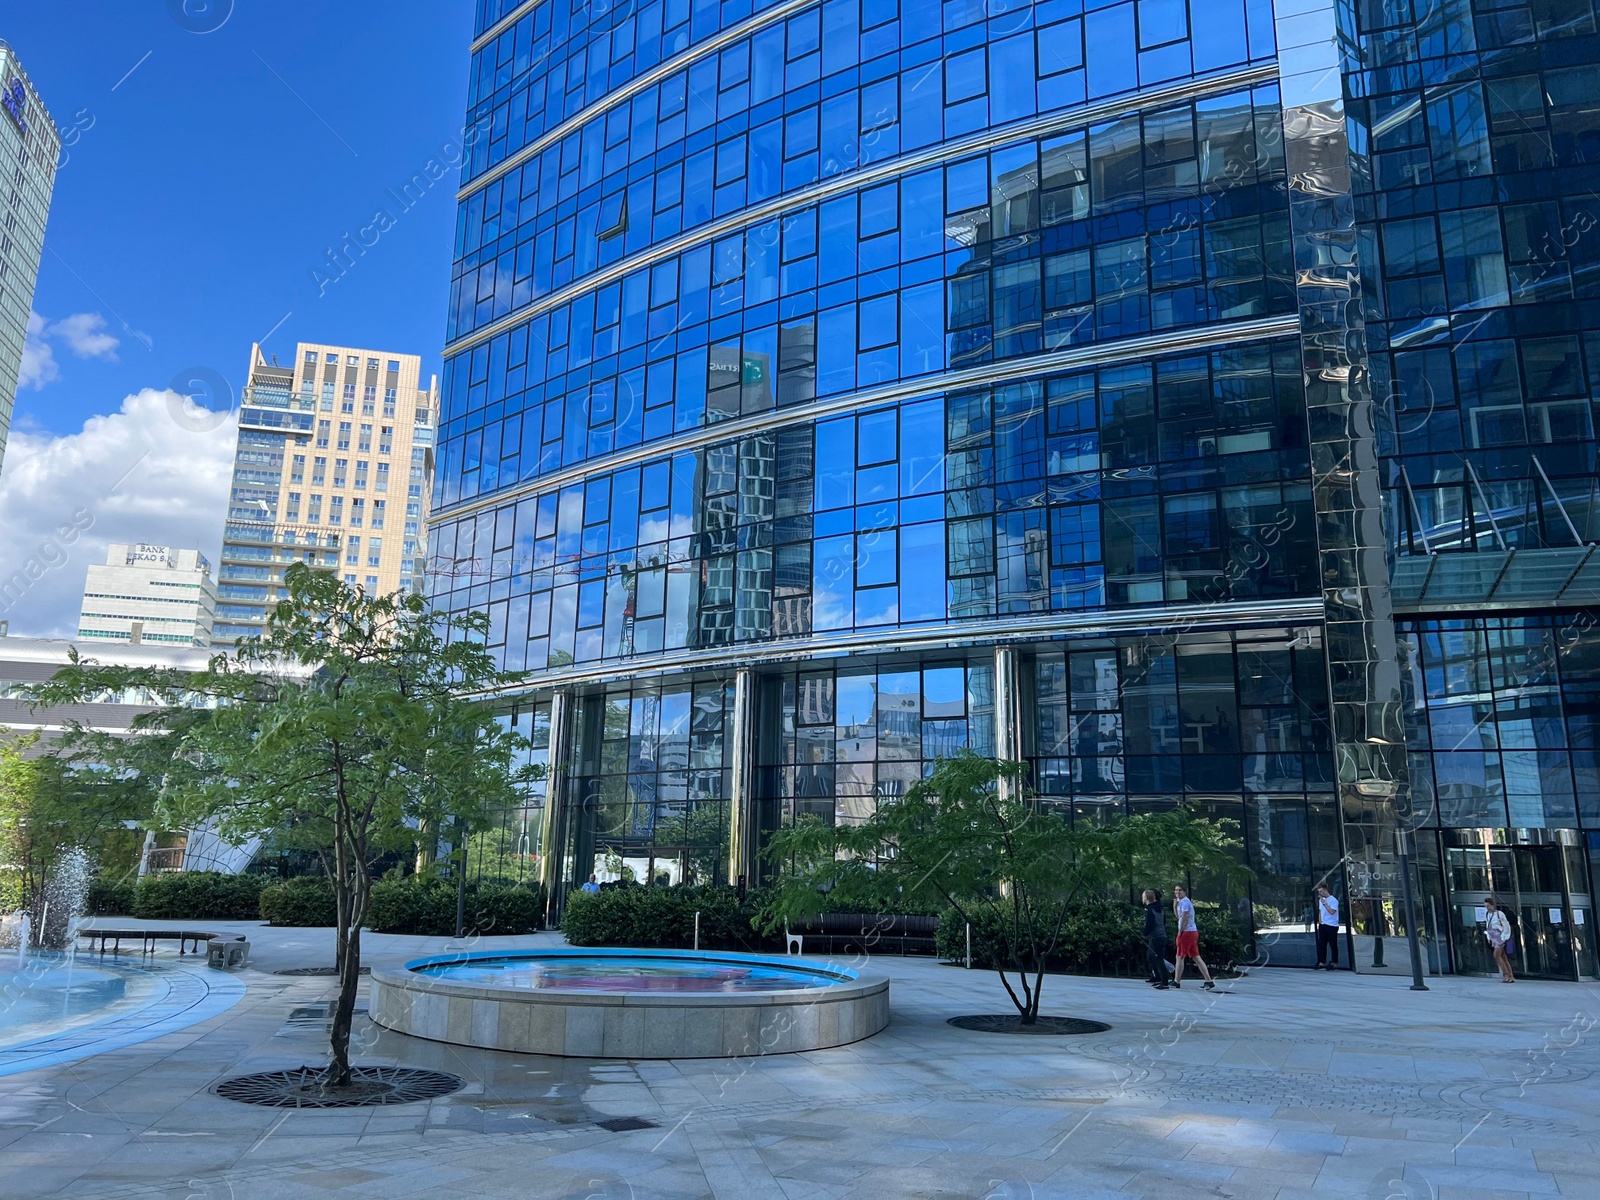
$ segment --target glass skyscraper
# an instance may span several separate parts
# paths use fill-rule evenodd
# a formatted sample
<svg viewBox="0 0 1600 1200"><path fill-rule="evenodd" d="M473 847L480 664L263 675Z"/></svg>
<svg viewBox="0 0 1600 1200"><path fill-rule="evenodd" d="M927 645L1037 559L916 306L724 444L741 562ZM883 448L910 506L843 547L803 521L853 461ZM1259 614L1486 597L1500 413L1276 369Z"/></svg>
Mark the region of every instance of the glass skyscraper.
<svg viewBox="0 0 1600 1200"><path fill-rule="evenodd" d="M0 289L0 460L4 456L21 368L62 138L12 47L0 39L0 287Z"/></svg>
<svg viewBox="0 0 1600 1200"><path fill-rule="evenodd" d="M765 832L802 817L855 820L959 747L1029 762L1040 801L1075 822L1187 803L1238 822L1254 882L1193 881L1252 931L1263 960L1308 962L1310 890L1324 880L1345 896L1362 969L1406 969L1402 864L1410 861L1428 969L1479 969L1478 902L1493 889L1518 906L1534 973L1594 974L1588 825L1600 830L1600 766L1588 716L1600 703L1589 545L1599 536L1590 394L1600 381L1593 162L1600 155L1599 44L1588 2L1349 0L853 0L592 6L479 0L441 406L429 588L448 609L489 611L491 646L528 679L502 699L551 771L525 809L505 814L501 852L560 889L588 877L753 882Z"/></svg>

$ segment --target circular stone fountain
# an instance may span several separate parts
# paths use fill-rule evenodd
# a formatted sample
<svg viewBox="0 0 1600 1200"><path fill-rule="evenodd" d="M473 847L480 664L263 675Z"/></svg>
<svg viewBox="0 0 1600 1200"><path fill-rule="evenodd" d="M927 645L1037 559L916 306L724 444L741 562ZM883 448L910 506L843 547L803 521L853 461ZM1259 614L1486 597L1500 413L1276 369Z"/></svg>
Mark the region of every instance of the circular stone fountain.
<svg viewBox="0 0 1600 1200"><path fill-rule="evenodd" d="M847 1044L877 1034L889 1021L887 977L760 956L674 951L555 949L519 952L482 951L412 960L399 969L375 969L369 1015L380 1025L421 1038L492 1049L572 1057L635 1058L737 1057L806 1051Z"/></svg>

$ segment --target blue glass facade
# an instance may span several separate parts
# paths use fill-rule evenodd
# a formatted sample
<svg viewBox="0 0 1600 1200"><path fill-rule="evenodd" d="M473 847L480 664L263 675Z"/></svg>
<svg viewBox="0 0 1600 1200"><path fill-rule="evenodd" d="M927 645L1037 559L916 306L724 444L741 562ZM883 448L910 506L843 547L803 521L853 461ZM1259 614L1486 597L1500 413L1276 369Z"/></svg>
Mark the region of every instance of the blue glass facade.
<svg viewBox="0 0 1600 1200"><path fill-rule="evenodd" d="M849 821L960 745L1030 761L1043 799L1074 821L1187 800L1239 821L1258 880L1223 899L1290 960L1312 883L1329 877L1350 895L1361 941L1394 932L1395 829L1418 832L1428 898L1448 907L1444 830L1419 729L1428 622L1406 557L1586 553L1593 465L1585 334L1576 330L1583 250L1542 271L1548 232L1571 218L1549 183L1515 227L1496 172L1535 160L1526 129L1496 128L1494 88L1454 27L1514 41L1520 12L1560 71L1595 59L1591 34L1524 7L1409 10L1302 0L1056 0L1038 4L840 0L586 8L480 0L467 115L479 133L463 173L439 430L429 588L445 607L489 611L492 647L531 683L506 702L551 758L551 778L516 823L546 879L754 877L761 832L805 814ZM1586 151L1567 92L1521 83L1519 121L1542 104L1548 172ZM1454 943L1444 918L1427 921L1433 963L1449 970ZM1582 785L1565 742L1568 813ZM1419 413L1411 379L1427 379L1432 408Z"/></svg>

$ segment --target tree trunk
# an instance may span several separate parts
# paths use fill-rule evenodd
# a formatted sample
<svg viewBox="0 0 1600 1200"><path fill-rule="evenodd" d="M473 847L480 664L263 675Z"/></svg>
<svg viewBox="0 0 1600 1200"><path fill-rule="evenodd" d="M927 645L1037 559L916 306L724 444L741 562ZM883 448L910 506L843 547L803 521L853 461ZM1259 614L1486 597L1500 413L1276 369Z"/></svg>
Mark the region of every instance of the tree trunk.
<svg viewBox="0 0 1600 1200"><path fill-rule="evenodd" d="M327 1084L333 1087L347 1087L351 1080L349 1046L360 975L360 943L361 921L364 916L366 887L363 872L348 880L351 894L343 898L339 916L342 926L338 932L339 954L339 990L332 1021L330 1042L331 1058Z"/></svg>
<svg viewBox="0 0 1600 1200"><path fill-rule="evenodd" d="M349 1045L360 967L360 925L365 912L367 887L365 857L349 834L348 826L335 835L336 950L339 990L330 1031L330 1064L324 1086L340 1088L350 1085ZM340 825L349 818L341 811Z"/></svg>

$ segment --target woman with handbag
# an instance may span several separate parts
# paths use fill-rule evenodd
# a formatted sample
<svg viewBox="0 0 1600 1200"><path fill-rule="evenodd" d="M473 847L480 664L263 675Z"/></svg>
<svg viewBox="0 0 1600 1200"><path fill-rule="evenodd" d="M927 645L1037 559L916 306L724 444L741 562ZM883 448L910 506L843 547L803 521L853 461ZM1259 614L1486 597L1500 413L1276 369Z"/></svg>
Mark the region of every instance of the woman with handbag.
<svg viewBox="0 0 1600 1200"><path fill-rule="evenodd" d="M1495 899L1491 897L1485 900L1486 913L1485 934L1491 946L1496 964L1501 970L1503 983L1515 983L1509 956L1515 947L1509 920Z"/></svg>

